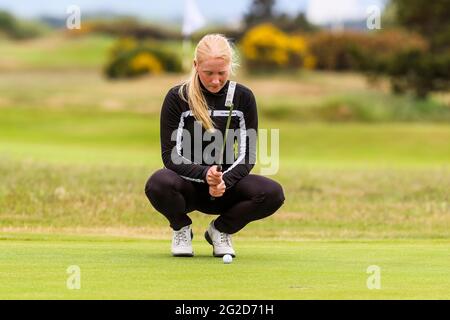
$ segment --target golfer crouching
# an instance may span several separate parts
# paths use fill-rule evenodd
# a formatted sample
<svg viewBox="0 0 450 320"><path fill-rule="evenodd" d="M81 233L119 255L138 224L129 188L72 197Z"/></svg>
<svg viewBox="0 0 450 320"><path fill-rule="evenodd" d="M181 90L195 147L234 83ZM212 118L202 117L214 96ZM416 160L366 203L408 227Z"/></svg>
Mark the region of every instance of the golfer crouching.
<svg viewBox="0 0 450 320"><path fill-rule="evenodd" d="M281 185L267 177L250 174L256 160L256 135L258 123L256 100L251 90L229 79L236 65L233 48L223 35L211 34L202 38L196 48L190 79L169 90L162 106L160 122L160 131L162 158L165 167L153 173L145 185L145 193L153 207L167 218L173 231L171 251L173 256L193 256L191 220L187 214L195 210L208 214L219 215L210 224L205 233L205 238L213 247L213 256L221 257L228 253L235 258L236 253L232 245L231 236L242 229L250 222L270 216L281 207L285 199Z"/></svg>

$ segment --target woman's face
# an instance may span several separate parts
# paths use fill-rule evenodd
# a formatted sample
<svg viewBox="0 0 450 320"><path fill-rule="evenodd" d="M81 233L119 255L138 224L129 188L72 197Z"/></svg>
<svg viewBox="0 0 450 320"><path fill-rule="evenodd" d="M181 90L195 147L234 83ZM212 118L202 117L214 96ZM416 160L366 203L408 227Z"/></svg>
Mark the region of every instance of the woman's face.
<svg viewBox="0 0 450 320"><path fill-rule="evenodd" d="M226 83L229 77L230 69L230 64L221 58L212 58L204 60L200 64L194 61L194 65L196 68L200 79L204 87L206 87L209 92L215 93L219 92Z"/></svg>

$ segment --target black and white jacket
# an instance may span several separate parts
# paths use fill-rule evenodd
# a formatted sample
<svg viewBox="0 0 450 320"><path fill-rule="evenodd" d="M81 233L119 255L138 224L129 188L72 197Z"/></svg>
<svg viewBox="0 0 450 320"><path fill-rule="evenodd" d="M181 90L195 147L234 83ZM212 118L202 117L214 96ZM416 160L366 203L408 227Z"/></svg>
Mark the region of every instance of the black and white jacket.
<svg viewBox="0 0 450 320"><path fill-rule="evenodd" d="M194 128L195 118L187 103L179 96L178 92L180 85L170 89L166 96L162 106L160 121L160 132L162 159L165 167L174 171L184 179L200 183L206 183L206 174L210 166L217 162L211 163L211 158L208 160L194 151L195 142L201 146L202 153L214 138L210 141L203 141L202 137L205 131L197 122L195 135ZM227 139L227 146L231 143L235 144L233 155L227 154L225 147L222 164L223 179L227 189L231 187L242 178L249 174L254 165L256 158L256 139L249 139L248 133L257 131L258 123L257 108L255 98L251 90L240 84L236 84L234 94L230 97L232 89L228 97L234 104L230 125L230 129L237 130L239 139L234 138L229 132ZM224 137L226 123L230 108L224 105L230 85L230 80L223 87L218 93L212 93L202 86L202 91L208 104L210 116L216 127ZM185 133L189 132L191 139L184 139Z"/></svg>

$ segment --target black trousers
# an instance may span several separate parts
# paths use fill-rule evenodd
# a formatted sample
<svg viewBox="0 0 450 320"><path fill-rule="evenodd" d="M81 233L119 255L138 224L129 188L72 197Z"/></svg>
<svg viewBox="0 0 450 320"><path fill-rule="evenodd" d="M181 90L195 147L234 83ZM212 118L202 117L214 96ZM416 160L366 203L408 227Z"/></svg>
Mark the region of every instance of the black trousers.
<svg viewBox="0 0 450 320"><path fill-rule="evenodd" d="M223 195L212 200L209 191L209 185L205 183L192 182L182 178L172 170L164 168L157 171L148 179L144 191L153 207L167 218L172 228L176 230L193 223L187 214L195 210L205 213L219 215L214 224L219 231L231 234L238 232L250 222L270 216L281 207L285 199L283 190L280 184L266 177L250 174L239 181L232 187L226 190Z"/></svg>

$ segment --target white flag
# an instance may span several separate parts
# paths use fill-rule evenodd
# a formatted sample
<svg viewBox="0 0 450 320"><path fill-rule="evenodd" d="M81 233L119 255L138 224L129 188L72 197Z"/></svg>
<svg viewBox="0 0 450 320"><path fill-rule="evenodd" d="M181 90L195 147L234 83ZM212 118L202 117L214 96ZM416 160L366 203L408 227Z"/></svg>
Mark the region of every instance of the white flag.
<svg viewBox="0 0 450 320"><path fill-rule="evenodd" d="M308 20L313 23L321 25L329 23L336 25L342 24L342 21L363 19L366 15L366 7L358 0L342 0L338 1L332 0L309 0L306 12Z"/></svg>
<svg viewBox="0 0 450 320"><path fill-rule="evenodd" d="M195 0L185 0L184 21L182 30L183 36L190 36L191 34L205 25L205 20L198 8Z"/></svg>

